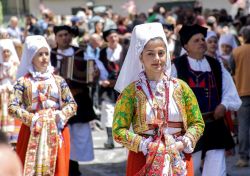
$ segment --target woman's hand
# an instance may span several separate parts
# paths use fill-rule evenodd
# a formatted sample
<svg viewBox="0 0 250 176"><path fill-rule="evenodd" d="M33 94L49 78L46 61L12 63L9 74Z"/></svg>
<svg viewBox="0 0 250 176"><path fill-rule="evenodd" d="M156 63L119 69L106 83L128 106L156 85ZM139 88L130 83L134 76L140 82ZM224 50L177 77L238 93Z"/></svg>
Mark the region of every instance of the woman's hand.
<svg viewBox="0 0 250 176"><path fill-rule="evenodd" d="M146 139L144 138L141 142L139 147L139 151L144 152L142 153L146 156L148 152L149 145L153 140L153 139L151 136Z"/></svg>
<svg viewBox="0 0 250 176"><path fill-rule="evenodd" d="M182 152L184 149L184 145L182 141L177 141L175 144L176 149L180 152Z"/></svg>

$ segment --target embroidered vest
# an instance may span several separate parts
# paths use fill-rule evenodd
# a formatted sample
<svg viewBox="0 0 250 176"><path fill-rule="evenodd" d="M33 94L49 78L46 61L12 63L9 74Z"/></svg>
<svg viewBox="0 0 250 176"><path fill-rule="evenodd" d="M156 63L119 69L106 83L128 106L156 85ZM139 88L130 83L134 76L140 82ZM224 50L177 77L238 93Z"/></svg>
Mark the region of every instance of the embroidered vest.
<svg viewBox="0 0 250 176"><path fill-rule="evenodd" d="M211 72L209 72L193 71L190 67L188 62L187 55L184 55L180 57L175 59L174 62L175 66L177 70L178 78L179 78L185 81L190 87L193 91L197 98L201 112L203 113L213 111L217 105L221 102L222 90L222 75L221 66L219 62L213 58L209 57L210 56L205 56L211 68Z"/></svg>

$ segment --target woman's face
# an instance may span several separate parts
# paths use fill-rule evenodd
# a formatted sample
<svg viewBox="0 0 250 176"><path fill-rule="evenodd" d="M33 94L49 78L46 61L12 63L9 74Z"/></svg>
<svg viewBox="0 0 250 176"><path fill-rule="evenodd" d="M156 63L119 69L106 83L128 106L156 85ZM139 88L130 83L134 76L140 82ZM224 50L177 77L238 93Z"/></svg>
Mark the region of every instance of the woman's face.
<svg viewBox="0 0 250 176"><path fill-rule="evenodd" d="M36 71L44 73L46 71L50 61L49 52L48 48L42 47L44 48L39 49L35 55L32 61L33 66L35 67Z"/></svg>
<svg viewBox="0 0 250 176"><path fill-rule="evenodd" d="M97 32L102 32L103 31L103 27L104 27L102 22L97 22L95 26L96 33Z"/></svg>
<svg viewBox="0 0 250 176"><path fill-rule="evenodd" d="M211 53L215 53L217 49L218 45L218 41L216 37L211 37L209 38L208 38L206 42L207 44L207 52Z"/></svg>
<svg viewBox="0 0 250 176"><path fill-rule="evenodd" d="M8 62L10 58L11 54L11 51L7 49L4 49L2 53L3 60L4 62Z"/></svg>
<svg viewBox="0 0 250 176"><path fill-rule="evenodd" d="M204 34L199 33L194 35L193 35L189 40L187 44L184 45L185 49L187 50L188 54L194 55L197 54L201 54L199 55L205 54L207 48L204 36L202 35Z"/></svg>
<svg viewBox="0 0 250 176"><path fill-rule="evenodd" d="M145 69L146 74L148 75L152 75L160 73L163 73L164 70L167 57L167 51L165 43L160 39L153 39L155 40L150 40L145 46L141 54L141 55L140 59Z"/></svg>
<svg viewBox="0 0 250 176"><path fill-rule="evenodd" d="M221 49L223 55L230 55L232 51L232 47L230 45L226 44L222 44L220 45Z"/></svg>

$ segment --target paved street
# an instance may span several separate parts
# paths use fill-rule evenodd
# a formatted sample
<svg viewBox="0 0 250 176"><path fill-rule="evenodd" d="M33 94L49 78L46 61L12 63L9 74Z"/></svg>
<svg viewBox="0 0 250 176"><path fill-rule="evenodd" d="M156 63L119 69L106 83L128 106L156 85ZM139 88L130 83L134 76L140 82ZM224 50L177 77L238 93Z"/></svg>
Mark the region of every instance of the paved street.
<svg viewBox="0 0 250 176"><path fill-rule="evenodd" d="M106 140L106 135L105 131L93 131L92 134L93 134L95 153L95 160L87 163L80 163L81 172L83 173L83 176L124 176L125 174L126 161L127 153L125 148L118 144L116 144L116 148L112 150L105 150L103 146L103 144ZM231 176L250 176L250 167L242 168L238 168L234 166L234 165L237 160L237 156L232 156L234 157L228 157L227 159L227 163L228 175Z"/></svg>

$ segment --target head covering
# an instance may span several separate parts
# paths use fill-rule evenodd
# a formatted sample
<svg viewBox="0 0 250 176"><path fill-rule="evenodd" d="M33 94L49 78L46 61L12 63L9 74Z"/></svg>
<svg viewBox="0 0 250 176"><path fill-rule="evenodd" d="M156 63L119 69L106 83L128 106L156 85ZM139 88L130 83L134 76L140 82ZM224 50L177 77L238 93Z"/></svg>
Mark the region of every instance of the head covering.
<svg viewBox="0 0 250 176"><path fill-rule="evenodd" d="M16 63L19 64L19 59L17 54L12 40L10 39L1 39L0 42L0 63L3 63L3 58L2 54L4 50L8 49L11 53L11 55L9 61L10 62Z"/></svg>
<svg viewBox="0 0 250 176"><path fill-rule="evenodd" d="M103 37L106 42L108 40L106 39L110 34L114 33L118 33L118 30L116 29L108 29L110 30L103 31Z"/></svg>
<svg viewBox="0 0 250 176"><path fill-rule="evenodd" d="M206 41L210 38L213 37L218 38L216 33L213 31L209 31L207 32Z"/></svg>
<svg viewBox="0 0 250 176"><path fill-rule="evenodd" d="M182 46L183 46L188 43L188 42L193 35L198 34L200 33L204 35L205 38L207 34L207 28L201 26L196 24L192 25L183 25L179 32L181 42Z"/></svg>
<svg viewBox="0 0 250 176"><path fill-rule="evenodd" d="M62 25L60 26L54 26L53 31L55 34L56 34L61 31L64 30L68 31L69 33L73 32L71 31L71 27L67 25Z"/></svg>
<svg viewBox="0 0 250 176"><path fill-rule="evenodd" d="M142 70L143 72L142 64L140 61L139 57L148 41L154 38L158 37L162 38L167 48L168 48L168 45L164 31L161 23L147 23L135 26L132 32L131 37L130 45L126 56L119 75L116 83L115 88L118 92L122 92L124 88L134 81L138 80L139 78L139 74ZM169 51L167 51L167 58L165 74L170 75L171 71L171 64Z"/></svg>
<svg viewBox="0 0 250 176"><path fill-rule="evenodd" d="M228 45L232 47L232 49L236 48L237 46L236 39L235 41L234 35L227 33L229 34L223 34L220 36L218 44L219 48L219 54L221 55L223 54L221 49L221 45L224 44Z"/></svg>
<svg viewBox="0 0 250 176"><path fill-rule="evenodd" d="M25 41L20 66L17 73L17 78L18 78L25 75L29 72L29 70L32 65L32 61L34 57L38 50L44 47L48 49L50 54L50 48L46 40L43 36L39 35L35 35L33 36L28 36Z"/></svg>

